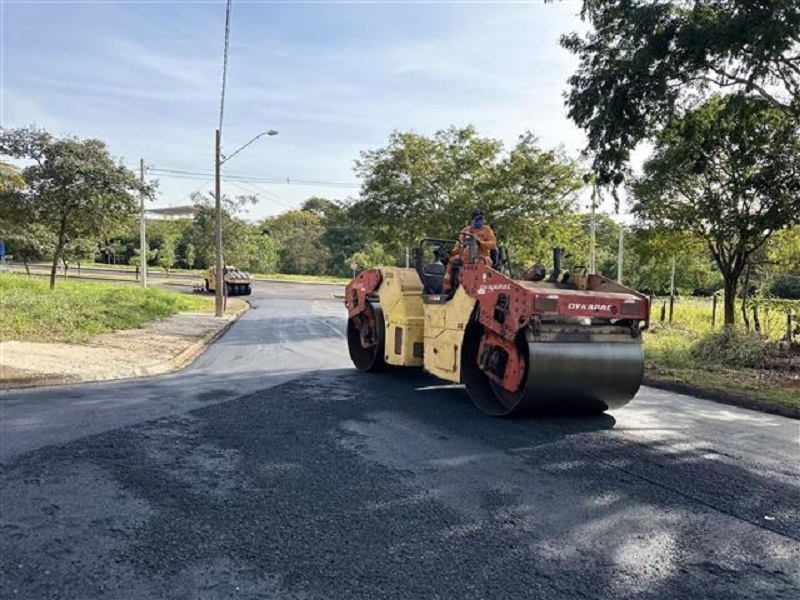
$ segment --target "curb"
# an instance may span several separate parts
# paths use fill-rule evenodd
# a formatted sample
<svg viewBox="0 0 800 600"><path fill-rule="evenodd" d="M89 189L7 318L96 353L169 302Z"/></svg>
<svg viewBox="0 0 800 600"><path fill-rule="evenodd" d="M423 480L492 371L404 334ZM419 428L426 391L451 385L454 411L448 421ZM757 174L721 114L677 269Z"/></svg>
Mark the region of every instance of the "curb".
<svg viewBox="0 0 800 600"><path fill-rule="evenodd" d="M174 373L187 367L196 359L213 343L223 336L252 306L248 301L244 300L246 306L234 315L232 319L226 323L219 329L208 334L203 338L194 342L174 357L160 364L137 368L118 377L83 379L77 376L50 374L32 380L12 380L0 382L0 392L42 387L48 387L128 380Z"/></svg>
<svg viewBox="0 0 800 600"><path fill-rule="evenodd" d="M168 362L167 372L172 372L183 369L189 365L197 358L213 343L223 336L239 319L242 315L253 307L248 300L242 300L246 305L244 308L234 315L234 317L219 329L206 335L203 339L194 343Z"/></svg>
<svg viewBox="0 0 800 600"><path fill-rule="evenodd" d="M710 390L687 384L644 377L642 385L649 387L692 396L722 404L729 405L784 417L800 420L800 408L795 408L763 400L716 390Z"/></svg>

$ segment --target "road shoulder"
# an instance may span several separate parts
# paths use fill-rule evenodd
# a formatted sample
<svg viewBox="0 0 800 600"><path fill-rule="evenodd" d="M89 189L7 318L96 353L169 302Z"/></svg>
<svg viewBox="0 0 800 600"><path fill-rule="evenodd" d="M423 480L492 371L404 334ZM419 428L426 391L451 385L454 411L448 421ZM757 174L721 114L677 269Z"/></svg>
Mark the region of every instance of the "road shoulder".
<svg viewBox="0 0 800 600"><path fill-rule="evenodd" d="M150 323L139 329L117 331L98 335L81 344L45 343L14 341L0 342L0 389L4 390L44 386L127 379L165 374L182 369L189 365L228 329L251 305L242 299L229 299L226 314L220 320L211 314L194 312L182 313Z"/></svg>
<svg viewBox="0 0 800 600"><path fill-rule="evenodd" d="M649 373L644 376L643 385L650 387L713 401L719 403L800 420L800 408L764 398L760 398L750 394L734 392L677 380L668 376Z"/></svg>

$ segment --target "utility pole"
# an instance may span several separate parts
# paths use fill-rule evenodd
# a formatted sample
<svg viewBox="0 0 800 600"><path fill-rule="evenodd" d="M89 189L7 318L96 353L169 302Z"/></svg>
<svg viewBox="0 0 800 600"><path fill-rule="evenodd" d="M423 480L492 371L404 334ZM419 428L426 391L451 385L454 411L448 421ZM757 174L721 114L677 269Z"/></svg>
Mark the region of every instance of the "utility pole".
<svg viewBox="0 0 800 600"><path fill-rule="evenodd" d="M215 313L216 317L222 317L224 312L224 305L223 293L224 281L222 251L222 222L221 199L221 167L220 130L217 128L215 139L215 249L216 261L215 270L216 274L215 279Z"/></svg>
<svg viewBox="0 0 800 600"><path fill-rule="evenodd" d="M624 232L623 225L620 221L619 229L618 258L617 282L621 284L623 283L623 264L624 242Z"/></svg>
<svg viewBox="0 0 800 600"><path fill-rule="evenodd" d="M146 230L145 205L144 202L145 195L143 190L140 195L140 262L141 284L143 288L147 288L147 257L148 253L147 249ZM144 184L145 178L145 172L144 159L140 158L140 179L142 184Z"/></svg>
<svg viewBox="0 0 800 600"><path fill-rule="evenodd" d="M598 190L596 180L593 184L591 211L590 242L590 274L596 274L596 210Z"/></svg>

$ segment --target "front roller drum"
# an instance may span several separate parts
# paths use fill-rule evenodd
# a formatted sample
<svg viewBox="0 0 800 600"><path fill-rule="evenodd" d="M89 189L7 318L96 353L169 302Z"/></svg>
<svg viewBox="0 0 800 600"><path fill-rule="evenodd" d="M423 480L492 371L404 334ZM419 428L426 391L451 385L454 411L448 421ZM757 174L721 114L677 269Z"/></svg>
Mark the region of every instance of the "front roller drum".
<svg viewBox="0 0 800 600"><path fill-rule="evenodd" d="M347 332L348 348L351 360L356 368L361 371L371 372L383 370L386 366L385 359L385 323L382 309L378 302L370 302L363 312L349 319L347 325Z"/></svg>
<svg viewBox="0 0 800 600"><path fill-rule="evenodd" d="M524 416L534 413L568 413L595 414L625 406L637 393L643 379L644 361L642 345L638 342L590 343L526 342L522 335L514 346L525 366L522 384L516 392L509 392L478 367L477 353L483 331L481 326L474 326L465 337L462 378L466 388L475 406L491 416L506 417Z"/></svg>

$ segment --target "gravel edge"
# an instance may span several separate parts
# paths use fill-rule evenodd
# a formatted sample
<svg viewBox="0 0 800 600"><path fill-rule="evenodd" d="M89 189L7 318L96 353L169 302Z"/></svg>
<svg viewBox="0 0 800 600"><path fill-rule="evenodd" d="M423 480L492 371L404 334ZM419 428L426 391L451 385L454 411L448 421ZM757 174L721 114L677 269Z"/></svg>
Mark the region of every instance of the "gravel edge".
<svg viewBox="0 0 800 600"><path fill-rule="evenodd" d="M212 344L224 335L241 317L245 313L251 308L251 304L246 300L242 300L246 305L229 320L203 338L194 342L182 350L175 356L157 365L146 367L140 367L133 376L109 377L95 377L59 376L51 374L47 376L17 381L12 380L0 383L0 390L5 391L20 389L61 386L106 381L121 381L167 374L184 369L197 359Z"/></svg>

